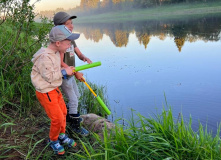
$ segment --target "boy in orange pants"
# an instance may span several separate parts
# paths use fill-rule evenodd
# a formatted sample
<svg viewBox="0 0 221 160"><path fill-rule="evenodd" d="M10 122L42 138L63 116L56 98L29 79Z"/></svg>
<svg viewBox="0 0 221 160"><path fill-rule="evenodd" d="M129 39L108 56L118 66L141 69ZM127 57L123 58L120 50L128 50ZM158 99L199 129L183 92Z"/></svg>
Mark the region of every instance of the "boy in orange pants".
<svg viewBox="0 0 221 160"><path fill-rule="evenodd" d="M64 155L64 148L61 144L67 144L69 148L77 145L74 140L69 138L65 133L66 123L66 117L67 111L65 103L62 95L58 87L62 84L62 77L64 78L68 75L74 75L73 71L74 67L61 68L60 52L63 53L71 46L71 41L76 40L81 35L72 33L63 25L53 27L49 35L50 43L47 48L42 48L34 54L32 61L34 64L32 68L31 75L31 80L36 90L36 95L41 105L42 105L51 121L50 131L49 135L50 141L49 139L50 145L57 155Z"/></svg>
<svg viewBox="0 0 221 160"><path fill-rule="evenodd" d="M90 132L80 125L80 123L83 119L80 116L80 114L78 110L78 104L80 96L80 95L77 84L75 80L75 77L79 80L81 80L83 75L83 74L79 72L75 72L75 76L69 76L65 79L63 79L62 83L61 88L64 94L68 99L68 103L67 107L68 111L66 119L66 121L70 123L70 127L72 131L81 136L88 136ZM75 53L79 59L83 61L88 63L92 63L92 61L83 54L77 46L75 41L70 42L72 43L71 47L65 52L64 53L60 53L61 57L61 65L62 67L75 66ZM55 26L60 25L64 25L72 32L74 28L74 26L72 22L72 19L77 18L76 16L72 16L65 12L59 12L54 15L53 21Z"/></svg>

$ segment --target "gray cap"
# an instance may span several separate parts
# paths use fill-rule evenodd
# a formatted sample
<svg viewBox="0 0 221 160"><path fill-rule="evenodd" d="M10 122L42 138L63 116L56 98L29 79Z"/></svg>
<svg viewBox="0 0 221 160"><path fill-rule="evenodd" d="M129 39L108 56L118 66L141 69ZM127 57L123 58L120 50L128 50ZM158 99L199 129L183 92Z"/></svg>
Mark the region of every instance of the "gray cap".
<svg viewBox="0 0 221 160"><path fill-rule="evenodd" d="M64 24L67 20L77 18L77 16L70 16L68 13L64 12L59 12L55 14L53 19L54 25L59 25Z"/></svg>
<svg viewBox="0 0 221 160"><path fill-rule="evenodd" d="M64 26L66 25L60 25L53 27L50 32L49 37L50 41L52 42L61 41L66 39L71 41L75 40L79 38L80 34L73 33L66 27Z"/></svg>

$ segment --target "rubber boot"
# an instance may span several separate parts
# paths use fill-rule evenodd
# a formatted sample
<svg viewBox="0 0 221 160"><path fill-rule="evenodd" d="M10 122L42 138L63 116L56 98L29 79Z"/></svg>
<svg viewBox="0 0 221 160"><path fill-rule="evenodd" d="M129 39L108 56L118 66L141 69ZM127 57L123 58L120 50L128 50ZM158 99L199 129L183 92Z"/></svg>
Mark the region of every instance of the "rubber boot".
<svg viewBox="0 0 221 160"><path fill-rule="evenodd" d="M67 109L66 122L70 122L71 121L70 118L69 109L69 105L68 104L66 105ZM80 117L80 122L83 122L83 118L81 117L80 116L79 111L76 115L76 116ZM72 114L74 115L76 114Z"/></svg>
<svg viewBox="0 0 221 160"><path fill-rule="evenodd" d="M67 109L66 122L70 122L69 109L69 105L67 103L66 107Z"/></svg>
<svg viewBox="0 0 221 160"><path fill-rule="evenodd" d="M89 134L89 130L88 132L85 128L81 127L80 123L81 121L79 115L80 114L70 114L69 119L70 117L70 122L71 130L77 134L83 136L88 136Z"/></svg>

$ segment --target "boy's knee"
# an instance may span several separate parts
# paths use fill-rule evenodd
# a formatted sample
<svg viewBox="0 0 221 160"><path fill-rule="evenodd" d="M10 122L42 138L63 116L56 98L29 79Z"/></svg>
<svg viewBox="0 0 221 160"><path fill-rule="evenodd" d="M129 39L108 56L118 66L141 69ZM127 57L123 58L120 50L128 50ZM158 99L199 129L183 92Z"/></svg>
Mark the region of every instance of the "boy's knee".
<svg viewBox="0 0 221 160"><path fill-rule="evenodd" d="M59 117L61 118L56 118L52 119L51 123L52 125L61 126L63 124L64 118L65 117Z"/></svg>

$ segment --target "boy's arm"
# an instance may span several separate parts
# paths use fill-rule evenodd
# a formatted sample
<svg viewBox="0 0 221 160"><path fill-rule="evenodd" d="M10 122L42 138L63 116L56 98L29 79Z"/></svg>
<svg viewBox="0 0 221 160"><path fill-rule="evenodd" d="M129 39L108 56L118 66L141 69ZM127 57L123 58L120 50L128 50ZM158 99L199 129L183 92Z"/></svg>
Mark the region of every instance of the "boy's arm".
<svg viewBox="0 0 221 160"><path fill-rule="evenodd" d="M87 62L88 63L92 63L92 61L83 54L82 53L77 46L76 48L75 46L74 50L78 57L80 59L85 62L86 60Z"/></svg>
<svg viewBox="0 0 221 160"><path fill-rule="evenodd" d="M83 73L79 72L75 72L74 74L76 78L80 81L83 79Z"/></svg>
<svg viewBox="0 0 221 160"><path fill-rule="evenodd" d="M60 52L61 66L62 67L66 68L67 67L69 66L63 61L64 59L64 54L66 53L62 53Z"/></svg>
<svg viewBox="0 0 221 160"><path fill-rule="evenodd" d="M73 76L74 74L76 78L80 81L83 79L83 73L79 72L73 72L74 69L75 71L75 67L71 66L68 68L72 68L71 69L73 73Z"/></svg>
<svg viewBox="0 0 221 160"><path fill-rule="evenodd" d="M52 59L46 56L41 56L41 57L38 61L37 63L36 61L36 65L40 74L44 80L50 83L54 82L55 81L59 80L65 75L63 74L68 75L74 75L73 68L75 67L67 67L61 70L61 69L60 65L59 67L54 66L53 62L50 60ZM63 72L62 71L62 70L66 72L65 73Z"/></svg>
<svg viewBox="0 0 221 160"><path fill-rule="evenodd" d="M62 78L62 74L60 68L61 67L52 67L54 66L50 58L46 56L41 56L40 60L39 58L38 64L35 64L38 66L38 70L43 79L48 82L51 83L54 81L56 81Z"/></svg>
<svg viewBox="0 0 221 160"><path fill-rule="evenodd" d="M71 67L67 67L62 69L61 72L65 80L67 77L68 74L69 76L72 75L76 74L73 72L74 68L73 66Z"/></svg>

